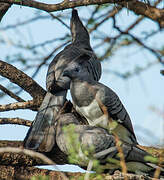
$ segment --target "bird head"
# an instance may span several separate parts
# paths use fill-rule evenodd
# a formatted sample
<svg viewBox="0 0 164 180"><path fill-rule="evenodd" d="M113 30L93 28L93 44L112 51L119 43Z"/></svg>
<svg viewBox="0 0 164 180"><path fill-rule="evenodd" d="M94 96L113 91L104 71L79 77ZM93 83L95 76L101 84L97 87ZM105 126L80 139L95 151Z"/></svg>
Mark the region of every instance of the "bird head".
<svg viewBox="0 0 164 180"><path fill-rule="evenodd" d="M88 70L88 68L85 64L85 62L83 59L82 61L78 60L80 61L74 61L69 64L68 65L66 69L64 70L63 75L64 76L70 78L71 80L77 78L82 79L91 78L91 76Z"/></svg>

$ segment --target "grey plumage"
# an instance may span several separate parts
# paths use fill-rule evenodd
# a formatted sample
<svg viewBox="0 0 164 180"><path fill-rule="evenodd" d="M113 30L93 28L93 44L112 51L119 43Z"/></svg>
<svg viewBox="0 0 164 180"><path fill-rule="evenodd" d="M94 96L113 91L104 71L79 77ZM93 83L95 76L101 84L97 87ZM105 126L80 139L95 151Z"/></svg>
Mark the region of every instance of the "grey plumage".
<svg viewBox="0 0 164 180"><path fill-rule="evenodd" d="M24 140L24 145L26 148L33 149L40 151L44 151L46 152L51 150L54 145L55 141L54 136L55 138L55 129L54 129L56 121L54 120L55 116L57 116L57 112L63 107L66 97L66 91L60 91L53 95L49 92L48 91L39 109L34 121L33 121L32 125L29 130Z"/></svg>
<svg viewBox="0 0 164 180"><path fill-rule="evenodd" d="M70 63L70 65L65 70L64 75L69 77L71 80L71 84L70 89L73 102L74 106L77 111L78 112L87 119L88 123L93 126L98 125L96 126L101 126L107 129L111 132L116 135L122 140L131 144L137 144L137 140L136 139L131 121L129 116L125 108L121 102L119 98L113 90L102 84L90 78L86 78L86 73L88 73L84 71L82 72L78 64L73 70Z"/></svg>
<svg viewBox="0 0 164 180"><path fill-rule="evenodd" d="M57 121L56 140L58 147L66 154L70 156L72 151L73 150L77 152L77 159L78 160L74 159L74 164L77 164L83 167L88 165L89 160L98 159L101 165L106 165L104 171L108 172L112 172L117 169L121 169L120 163L120 159L118 154L119 152L116 146L116 142L115 137L111 134L105 129L100 127L96 127L87 125L81 125L75 116L71 113L67 113L60 116ZM148 156L150 157L151 155L138 147L134 145L120 141L119 143L123 153L125 159L127 170L134 173L145 173L151 175L156 170L150 162L145 160L145 157ZM111 158L117 160L115 161L111 161ZM85 151L88 151L88 155L86 155ZM71 126L73 127L70 132ZM69 140L72 139L72 141Z"/></svg>
<svg viewBox="0 0 164 180"><path fill-rule="evenodd" d="M70 78L63 76L63 72L68 65L68 64L72 63L72 68L78 64L83 71L84 68L87 72L86 75L97 81L101 78L101 65L93 51L90 45L90 41L88 32L79 19L77 11L73 10L72 12L71 25L72 43L67 46L59 53L55 57L49 66L47 74L46 83L47 90L48 92L40 108L32 126L28 132L25 138L24 143L24 147L35 150L44 151L50 151L55 142L53 133L55 133L54 125L56 121L55 119L59 111L63 105L66 100L66 95L67 91L70 87ZM78 63L83 59L83 64Z"/></svg>

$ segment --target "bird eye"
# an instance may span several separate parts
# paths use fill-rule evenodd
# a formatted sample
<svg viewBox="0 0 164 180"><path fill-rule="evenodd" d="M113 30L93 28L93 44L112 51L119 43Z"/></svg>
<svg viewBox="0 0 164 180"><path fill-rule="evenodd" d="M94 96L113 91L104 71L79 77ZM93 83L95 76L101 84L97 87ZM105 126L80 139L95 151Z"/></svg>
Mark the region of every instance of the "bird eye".
<svg viewBox="0 0 164 180"><path fill-rule="evenodd" d="M80 70L77 66L75 69L75 72L79 72Z"/></svg>

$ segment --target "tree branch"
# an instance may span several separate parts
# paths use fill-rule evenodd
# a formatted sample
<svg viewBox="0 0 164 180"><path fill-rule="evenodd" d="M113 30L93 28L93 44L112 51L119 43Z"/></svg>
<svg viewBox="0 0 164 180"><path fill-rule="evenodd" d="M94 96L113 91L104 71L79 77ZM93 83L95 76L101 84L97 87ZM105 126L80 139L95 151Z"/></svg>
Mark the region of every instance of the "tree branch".
<svg viewBox="0 0 164 180"><path fill-rule="evenodd" d="M61 172L49 170L36 168L37 167L28 167L20 166L22 167L16 166L7 166L1 165L0 168L0 179L7 180L11 179L28 180L32 178L34 176L47 176L51 177L47 179L63 180L65 178L62 178L61 173ZM65 173L69 178L69 176L73 176L73 177L81 174L82 173ZM35 179L40 179L38 178L37 178Z"/></svg>
<svg viewBox="0 0 164 180"><path fill-rule="evenodd" d="M156 52L153 48L149 47L142 42L141 40L130 33L129 32L130 29L125 30L127 31L123 31L116 25L116 21L114 16L112 19L113 19L113 27L118 30L121 34L125 34L128 35L135 40L138 44L142 46L146 49L150 51L153 55L155 55L159 62L163 64L164 64L163 59L162 61L162 56Z"/></svg>
<svg viewBox="0 0 164 180"><path fill-rule="evenodd" d="M5 124L3 125L8 124L12 124L23 125L29 127L31 126L32 122L30 120L26 120L21 118L15 117L17 118L0 118L0 123L1 125Z"/></svg>
<svg viewBox="0 0 164 180"><path fill-rule="evenodd" d="M45 165L47 164L39 159L35 158L25 155L17 153L12 153L6 152L4 153L0 153L0 165L4 165L19 166L32 166L41 165ZM56 144L55 145L51 151L44 154L57 164L64 164L68 163L67 161L67 157L59 148ZM23 147L23 142L21 141L14 141L0 140L0 147Z"/></svg>
<svg viewBox="0 0 164 180"><path fill-rule="evenodd" d="M51 170L41 169L34 167L28 167L2 166L1 164L0 169L0 179L4 179L6 180L11 179L28 180L32 177L35 176L49 176L48 180L49 179L56 180L63 180L63 178L61 176L60 172ZM129 180L153 180L153 179L146 176L141 175L127 174L122 173L119 171L115 171L113 175L105 174L101 174L102 178L102 179L119 180L123 180L125 176L128 177ZM80 179L84 179L84 173L73 173L67 172L65 173L68 178L74 180ZM89 178L93 180L96 178ZM39 177L38 178L35 179L39 179Z"/></svg>
<svg viewBox="0 0 164 180"><path fill-rule="evenodd" d="M10 91L6 88L1 85L0 84L0 89L6 94L7 94L11 97L20 102L24 102L24 100Z"/></svg>
<svg viewBox="0 0 164 180"><path fill-rule="evenodd" d="M134 12L135 14L140 15L146 16L148 18L154 21L157 21L158 22L160 27L163 28L164 28L164 9L160 9L155 7L156 6L150 6L152 5L148 4L138 1L133 0L131 1L125 2L127 1L119 2L118 4L123 6L124 7L125 7Z"/></svg>
<svg viewBox="0 0 164 180"><path fill-rule="evenodd" d="M19 70L15 67L1 60L0 61L0 75L7 78L12 82L16 84L22 88L26 91L35 99L39 101L43 99L45 95L46 91L30 77L23 72Z"/></svg>
<svg viewBox="0 0 164 180"><path fill-rule="evenodd" d="M160 72L163 76L164 74L164 70L161 70Z"/></svg>
<svg viewBox="0 0 164 180"><path fill-rule="evenodd" d="M6 152L0 152L0 179L4 179L4 178L2 178L5 173L7 177L6 179L10 179L9 177L12 176L12 178L16 178L21 180L28 179L33 176L44 175L48 175L56 178L55 179L62 175L60 173L60 172L38 169L30 166L43 165L48 164L39 159L35 157L30 157L30 156L18 153ZM59 149L56 145L55 146L51 152L44 154L52 160L57 164L63 164L67 163L66 156ZM15 147L22 147L22 142L20 141L0 141L0 147L8 147L6 146ZM161 155L164 156L164 150L155 148L140 146L140 148L145 149L143 150L149 151L154 155L158 157ZM112 176L108 174L102 174L105 180L106 175L109 179L113 180L117 180L124 179L125 174L122 173L118 171L116 171ZM145 177L132 174L126 174L130 180L139 180L144 179L144 178ZM66 173L66 174L69 178L73 176L77 180L79 176L83 176L83 174L81 173ZM145 179L152 179L146 176ZM63 179L61 177L58 179Z"/></svg>
<svg viewBox="0 0 164 180"><path fill-rule="evenodd" d="M141 15L146 16L146 17L158 22L161 28L164 27L164 9L159 9L149 4L144 3L137 0L126 1L124 0L100 0L86 0L80 1L82 0L70 1L65 1L65 0L60 3L56 4L48 4L30 0L23 1L23 0L18 1L12 0L0 0L0 2L5 2L7 3L21 5L31 7L49 12L52 12L80 6L95 5L99 5L109 3L114 3L122 6L129 9L130 10L139 15Z"/></svg>
<svg viewBox="0 0 164 180"><path fill-rule="evenodd" d="M3 17L11 6L11 4L7 3L0 3L0 23Z"/></svg>
<svg viewBox="0 0 164 180"><path fill-rule="evenodd" d="M29 156L33 157L31 158L35 158L39 159L45 163L45 164L54 165L55 163L44 155L40 153L32 151L32 150L25 149L21 148L9 147L1 147L0 150L0 154L3 153L14 153L23 154Z"/></svg>
<svg viewBox="0 0 164 180"><path fill-rule="evenodd" d="M15 153L22 154L32 157L36 159L39 159L49 165L54 165L55 167L55 163L50 159L44 155L40 153L30 150L21 148L7 147L3 147L1 148L0 149L0 153L7 153L5 152L11 153ZM61 177L62 177L63 180L68 180L68 179L64 173L63 172L59 172Z"/></svg>
<svg viewBox="0 0 164 180"><path fill-rule="evenodd" d="M0 106L0 112L8 111L12 110L25 109L30 109L36 111L38 110L38 108L40 105L42 101L28 100L30 101L22 102L18 102L9 104L1 105Z"/></svg>

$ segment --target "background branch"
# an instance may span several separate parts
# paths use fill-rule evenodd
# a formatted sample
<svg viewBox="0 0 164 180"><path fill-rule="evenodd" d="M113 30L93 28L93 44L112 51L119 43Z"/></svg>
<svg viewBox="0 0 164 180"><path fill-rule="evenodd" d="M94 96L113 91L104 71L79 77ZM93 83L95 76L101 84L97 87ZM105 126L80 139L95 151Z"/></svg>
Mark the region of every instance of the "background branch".
<svg viewBox="0 0 164 180"><path fill-rule="evenodd" d="M49 12L52 12L80 6L95 5L97 5L109 3L115 3L129 9L130 10L139 15L143 15L159 23L160 27L164 27L164 9L159 9L150 5L151 4L147 3L149 4L135 0L128 1L128 2L124 0L100 0L95 0L71 1L62 1L61 3L55 4L48 4L35 1L31 0L22 1L8 0L0 0L0 2L4 2L8 3L21 5L31 7Z"/></svg>
<svg viewBox="0 0 164 180"><path fill-rule="evenodd" d="M26 101L24 100L15 94L10 91L6 88L0 84L0 88L4 93L9 95L11 97L20 102Z"/></svg>

